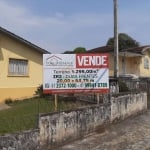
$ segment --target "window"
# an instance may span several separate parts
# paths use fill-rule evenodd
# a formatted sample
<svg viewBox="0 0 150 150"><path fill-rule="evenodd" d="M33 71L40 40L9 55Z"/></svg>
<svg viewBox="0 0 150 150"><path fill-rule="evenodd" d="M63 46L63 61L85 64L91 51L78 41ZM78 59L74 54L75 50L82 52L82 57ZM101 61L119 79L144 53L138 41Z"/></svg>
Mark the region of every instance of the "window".
<svg viewBox="0 0 150 150"><path fill-rule="evenodd" d="M148 58L144 58L144 67L145 69L149 69L149 59Z"/></svg>
<svg viewBox="0 0 150 150"><path fill-rule="evenodd" d="M21 75L24 76L28 75L28 61L26 60L16 59L11 59L13 58L9 59L9 73L8 71L9 75L15 75L13 76L17 75Z"/></svg>

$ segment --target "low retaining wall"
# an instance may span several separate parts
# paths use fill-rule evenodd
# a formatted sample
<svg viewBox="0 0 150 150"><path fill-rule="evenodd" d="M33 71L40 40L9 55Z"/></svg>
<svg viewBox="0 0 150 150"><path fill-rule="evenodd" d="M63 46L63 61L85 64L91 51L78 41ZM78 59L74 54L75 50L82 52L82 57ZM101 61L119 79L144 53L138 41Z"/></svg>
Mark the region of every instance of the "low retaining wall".
<svg viewBox="0 0 150 150"><path fill-rule="evenodd" d="M39 138L40 137L39 134L39 130L37 129L35 130L31 130L20 133L13 134L9 134L2 136L0 136L0 150L38 150L40 149Z"/></svg>
<svg viewBox="0 0 150 150"><path fill-rule="evenodd" d="M122 120L129 116L137 114L137 113L145 111L147 108L147 94L145 93L140 93L138 94L130 94L119 96L114 96L110 98L110 104L96 105L94 105L74 110L56 113L42 114L40 114L39 119L39 130L33 130L26 132L16 134L12 134L3 136L0 136L0 149L5 150L32 150L45 149L49 147L55 146L81 137L93 131L98 127L111 123L115 121Z"/></svg>
<svg viewBox="0 0 150 150"><path fill-rule="evenodd" d="M44 145L48 143L52 146L55 145L73 140L83 136L90 132L98 126L101 125L105 124L110 121L111 110L110 109L110 105L99 105L101 106L94 105L96 106L92 106L64 112L51 114L47 114L41 115L39 121L40 133L40 137L41 145Z"/></svg>
<svg viewBox="0 0 150 150"><path fill-rule="evenodd" d="M133 94L135 93L130 93L130 94L111 97L111 122L116 122L114 121L122 120L130 116L135 115L138 113L139 113L146 110L147 108L147 94L145 93L141 93Z"/></svg>
<svg viewBox="0 0 150 150"><path fill-rule="evenodd" d="M82 136L83 136L88 133L92 130L96 129L96 127L100 126L117 121L122 120L132 115L145 111L147 108L147 94L145 93L131 93L126 95L114 96L109 99L111 103L106 105L105 104L101 105L97 105L89 107L85 107L77 110L73 110L71 111L58 113L48 114L41 115L39 120L40 134L40 138L41 144L45 144L49 143L52 147L54 145L63 143L67 141L73 140Z"/></svg>

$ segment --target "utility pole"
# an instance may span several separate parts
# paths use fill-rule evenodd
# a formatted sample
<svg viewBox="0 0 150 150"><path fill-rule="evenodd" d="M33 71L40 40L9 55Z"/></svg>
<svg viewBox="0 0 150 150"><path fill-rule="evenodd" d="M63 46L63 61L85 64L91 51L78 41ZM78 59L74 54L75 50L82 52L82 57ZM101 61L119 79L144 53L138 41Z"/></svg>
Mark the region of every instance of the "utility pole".
<svg viewBox="0 0 150 150"><path fill-rule="evenodd" d="M119 65L118 50L118 0L113 0L114 4L114 78L118 79L119 75Z"/></svg>
<svg viewBox="0 0 150 150"><path fill-rule="evenodd" d="M119 63L118 48L118 0L113 0L114 4L114 78L116 82L115 91L117 93L119 93L119 85L118 81L119 73Z"/></svg>

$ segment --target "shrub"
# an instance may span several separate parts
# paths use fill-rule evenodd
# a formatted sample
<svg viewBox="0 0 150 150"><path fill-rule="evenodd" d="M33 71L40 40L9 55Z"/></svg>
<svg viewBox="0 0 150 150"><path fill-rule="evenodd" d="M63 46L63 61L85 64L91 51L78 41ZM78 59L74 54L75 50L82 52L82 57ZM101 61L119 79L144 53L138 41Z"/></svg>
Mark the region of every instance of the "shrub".
<svg viewBox="0 0 150 150"><path fill-rule="evenodd" d="M129 90L129 89L126 84L125 82L119 81L119 92L128 92Z"/></svg>
<svg viewBox="0 0 150 150"><path fill-rule="evenodd" d="M22 100L14 100L13 103L17 103L21 101Z"/></svg>
<svg viewBox="0 0 150 150"><path fill-rule="evenodd" d="M6 100L5 98L5 104L7 104L8 105L13 103L13 100L11 98L7 98Z"/></svg>
<svg viewBox="0 0 150 150"><path fill-rule="evenodd" d="M41 97L41 98L45 98L50 96L50 94L44 94L43 91L43 85L39 85L41 86L37 87L37 90L35 91L35 95Z"/></svg>

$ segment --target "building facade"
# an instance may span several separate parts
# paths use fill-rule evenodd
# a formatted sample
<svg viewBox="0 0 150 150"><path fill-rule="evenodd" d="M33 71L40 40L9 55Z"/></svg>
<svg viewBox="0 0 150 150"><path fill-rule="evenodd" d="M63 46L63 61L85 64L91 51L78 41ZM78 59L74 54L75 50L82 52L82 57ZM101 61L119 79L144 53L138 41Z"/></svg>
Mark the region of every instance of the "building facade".
<svg viewBox="0 0 150 150"><path fill-rule="evenodd" d="M40 84L42 84L42 71L43 53L49 53L49 52L41 48L10 32L3 28L0 28L0 80L0 102L2 102L5 100L10 98L14 100L15 99L21 99L31 97L35 94L35 91Z"/></svg>
<svg viewBox="0 0 150 150"><path fill-rule="evenodd" d="M136 76L140 78L150 78L150 47L149 45L147 46L136 47L132 48L126 49L119 51L119 76ZM112 77L114 76L114 51L112 46L102 46L104 47L100 47L92 49L86 52L91 53L108 53L109 55L109 76Z"/></svg>

